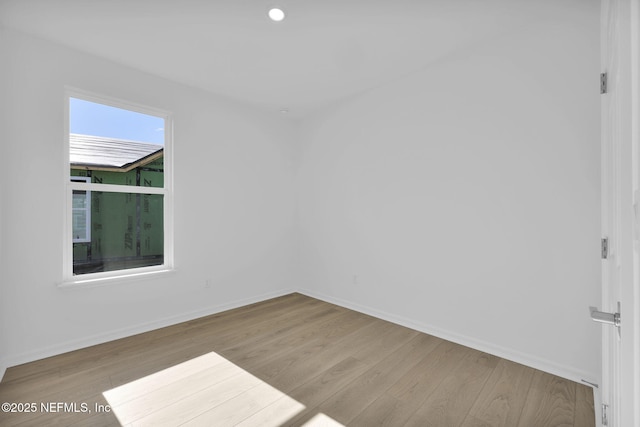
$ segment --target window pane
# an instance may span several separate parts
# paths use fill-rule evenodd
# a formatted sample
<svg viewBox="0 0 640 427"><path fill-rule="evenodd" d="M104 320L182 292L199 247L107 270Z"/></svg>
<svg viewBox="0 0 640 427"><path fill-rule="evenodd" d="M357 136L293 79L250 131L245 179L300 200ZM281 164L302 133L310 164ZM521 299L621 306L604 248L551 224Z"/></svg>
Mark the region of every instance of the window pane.
<svg viewBox="0 0 640 427"><path fill-rule="evenodd" d="M73 237L74 241L83 240L87 240L86 217L86 212L74 212L74 216L73 221L74 225L73 230Z"/></svg>
<svg viewBox="0 0 640 427"><path fill-rule="evenodd" d="M73 191L73 208L76 209L85 209L87 205L87 199L86 192L84 191Z"/></svg>
<svg viewBox="0 0 640 427"><path fill-rule="evenodd" d="M69 158L72 176L81 176L91 178L88 182L136 186L163 187L165 124L164 118L74 98L70 98L69 143Z"/></svg>
<svg viewBox="0 0 640 427"><path fill-rule="evenodd" d="M164 144L164 119L160 117L89 101L77 98L69 97L69 133L87 135L132 141L139 141L157 144Z"/></svg>
<svg viewBox="0 0 640 427"><path fill-rule="evenodd" d="M73 241L82 240L87 240L87 211L84 209L81 210L75 209L73 211Z"/></svg>
<svg viewBox="0 0 640 427"><path fill-rule="evenodd" d="M89 229L88 229L90 221L89 204L90 204L89 200L90 192L84 191L74 190L72 194L72 231L73 235L72 238L73 242L89 242Z"/></svg>
<svg viewBox="0 0 640 427"><path fill-rule="evenodd" d="M164 195L159 195L92 191L90 207L91 226L91 242L73 243L73 271L75 275L159 265L164 264L164 224L163 209Z"/></svg>

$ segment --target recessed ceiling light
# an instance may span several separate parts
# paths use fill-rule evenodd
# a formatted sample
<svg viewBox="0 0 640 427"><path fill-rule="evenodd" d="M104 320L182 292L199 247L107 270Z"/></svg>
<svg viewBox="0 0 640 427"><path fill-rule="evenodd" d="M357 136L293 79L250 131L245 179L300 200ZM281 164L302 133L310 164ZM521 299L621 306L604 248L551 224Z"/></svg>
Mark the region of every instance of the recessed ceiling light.
<svg viewBox="0 0 640 427"><path fill-rule="evenodd" d="M289 109L287 108L281 108L280 111L281 114L287 114L289 113Z"/></svg>
<svg viewBox="0 0 640 427"><path fill-rule="evenodd" d="M272 8L268 11L268 15L270 19L277 22L281 21L285 18L285 14L283 10L279 8Z"/></svg>

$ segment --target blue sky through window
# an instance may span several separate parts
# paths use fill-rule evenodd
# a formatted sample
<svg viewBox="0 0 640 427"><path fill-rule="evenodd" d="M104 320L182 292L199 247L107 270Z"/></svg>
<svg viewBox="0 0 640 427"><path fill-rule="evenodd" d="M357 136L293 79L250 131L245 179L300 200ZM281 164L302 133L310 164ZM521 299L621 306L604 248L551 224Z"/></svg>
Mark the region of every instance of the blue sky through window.
<svg viewBox="0 0 640 427"><path fill-rule="evenodd" d="M82 134L130 140L159 144L164 144L164 118L153 116L83 100L75 98L70 98L70 133Z"/></svg>

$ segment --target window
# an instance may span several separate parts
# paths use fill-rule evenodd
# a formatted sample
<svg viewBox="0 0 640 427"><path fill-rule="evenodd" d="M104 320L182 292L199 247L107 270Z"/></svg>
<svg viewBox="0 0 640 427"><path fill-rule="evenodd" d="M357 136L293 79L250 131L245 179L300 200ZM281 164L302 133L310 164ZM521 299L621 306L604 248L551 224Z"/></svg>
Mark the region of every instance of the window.
<svg viewBox="0 0 640 427"><path fill-rule="evenodd" d="M77 91L67 91L68 115L66 145L68 162L66 169L67 226L65 232L64 282L81 282L170 269L172 265L171 230L170 158L170 116L165 112L90 95Z"/></svg>

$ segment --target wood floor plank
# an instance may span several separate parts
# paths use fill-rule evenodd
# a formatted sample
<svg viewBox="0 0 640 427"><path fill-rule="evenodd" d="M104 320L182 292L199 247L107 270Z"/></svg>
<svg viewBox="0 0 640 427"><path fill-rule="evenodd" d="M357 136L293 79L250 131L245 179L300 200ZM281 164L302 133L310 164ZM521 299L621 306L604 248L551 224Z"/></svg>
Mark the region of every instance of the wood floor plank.
<svg viewBox="0 0 640 427"><path fill-rule="evenodd" d="M501 359L488 380L470 411L469 415L462 425L464 427L486 426L505 427L515 426L519 420L535 370L513 362Z"/></svg>
<svg viewBox="0 0 640 427"><path fill-rule="evenodd" d="M203 413L183 424L182 427L206 427L218 425L229 426L235 426L278 400L287 396L277 389L265 382L261 382L260 384L226 401L224 405L219 405Z"/></svg>
<svg viewBox="0 0 640 427"><path fill-rule="evenodd" d="M410 417L415 409L410 407L406 402L396 398L385 392L368 406L355 418L351 421L350 426L356 427L385 426L391 427L404 425Z"/></svg>
<svg viewBox="0 0 640 427"><path fill-rule="evenodd" d="M352 357L348 357L313 378L308 382L299 386L290 392L288 394L297 401L304 405L305 409L288 420L282 423L282 427L291 426L297 426L302 425L302 421L307 419L316 414L318 405L336 393L350 383L367 370L370 367L359 360Z"/></svg>
<svg viewBox="0 0 640 427"><path fill-rule="evenodd" d="M416 365L411 368L382 395L362 412L352 423L357 426L378 425L394 426L403 425L409 420L444 380L455 371L469 353L470 349L442 340L433 350L426 354Z"/></svg>
<svg viewBox="0 0 640 427"><path fill-rule="evenodd" d="M576 397L575 393L576 383L537 370L534 374L524 407L517 425L522 427L531 426L547 427L570 426L574 426L574 421L575 401Z"/></svg>
<svg viewBox="0 0 640 427"><path fill-rule="evenodd" d="M382 362L375 366L378 369L388 369L394 374L395 380L392 384L396 384L398 379L403 376L412 369L437 347L443 342L441 339L425 334L417 334L413 339L391 354ZM379 397L373 399L369 405L360 405L363 410L350 421L350 425L360 425L364 426L383 425L400 425L404 423L410 414L409 412L404 418L396 416L395 410L398 408L400 402L387 394L387 389ZM384 364L395 363L395 366L389 367ZM403 415L407 412L402 411Z"/></svg>
<svg viewBox="0 0 640 427"><path fill-rule="evenodd" d="M322 372L326 367L343 359L346 355L357 356L361 359L366 359L363 354L370 353L369 364L380 360L402 343L407 341L417 333L405 328L401 330L395 325L354 312L350 312L359 320L340 338L336 335L324 336L295 352L282 362L286 362L286 369L279 371L273 375L267 377L270 382L286 391L304 382L303 378L311 373ZM393 344L386 338L394 329L397 334L396 338L397 342Z"/></svg>
<svg viewBox="0 0 640 427"><path fill-rule="evenodd" d="M311 310L307 309L300 311L291 311L288 315L267 321L263 321L251 329L252 335L241 338L232 334L232 341L227 346L216 341L216 347L222 350L227 357L235 357L234 352L244 356L249 351L259 350L271 346L276 347L297 346L306 342L320 328L326 323L335 322L339 318L349 314L331 307L328 307L320 310L316 309Z"/></svg>
<svg viewBox="0 0 640 427"><path fill-rule="evenodd" d="M116 417L111 413L99 413L83 419L75 421L71 421L71 423L65 425L68 427L114 427L121 426Z"/></svg>
<svg viewBox="0 0 640 427"><path fill-rule="evenodd" d="M578 384L576 386L576 395L575 414L574 427L595 427L596 424L594 415L594 396L593 389L584 385Z"/></svg>
<svg viewBox="0 0 640 427"><path fill-rule="evenodd" d="M410 427L429 427L460 426L477 398L485 383L498 363L498 358L475 350L470 349L467 355L451 375L447 376L434 391L428 397L404 426Z"/></svg>
<svg viewBox="0 0 640 427"><path fill-rule="evenodd" d="M77 421L71 420L69 424L65 425L68 427L117 427L122 425L117 419L113 413L98 413L86 418Z"/></svg>
<svg viewBox="0 0 640 427"><path fill-rule="evenodd" d="M0 402L69 402L110 405L113 412L75 413L71 412L19 414L0 413L0 425L9 427L54 426L175 426L179 425L308 426L330 425L369 426L452 425L466 427L556 426L595 427L592 391L587 387L354 311L299 294L291 294L149 332L11 368L0 384Z"/></svg>
<svg viewBox="0 0 640 427"><path fill-rule="evenodd" d="M463 423L461 427L493 427L495 426L486 421L482 419L478 418L474 415L470 414L468 414Z"/></svg>
<svg viewBox="0 0 640 427"><path fill-rule="evenodd" d="M422 359L416 366L411 369L389 389L389 393L396 398L409 401L414 401L420 405L452 371L456 369L458 365L467 354L468 348L449 342L443 341L431 352Z"/></svg>
<svg viewBox="0 0 640 427"><path fill-rule="evenodd" d="M289 304L286 309L275 311L266 311L260 314L261 322L256 324L254 318L246 317L236 320L217 318L213 324L208 322L199 325L193 330L195 333L193 338L195 342L213 345L220 349L230 345L237 345L243 342L252 340L264 334L271 334L281 326L300 327L300 321L301 315L308 319L318 312L337 311L334 307L322 305L311 299L302 301L298 304Z"/></svg>
<svg viewBox="0 0 640 427"><path fill-rule="evenodd" d="M326 334L340 327L346 333L367 324L365 320L352 313L342 313L338 312L329 317L316 320L305 327L290 331L284 336L273 337L257 346L251 345L245 345L233 347L226 347L219 352L233 362L241 364L247 369L251 369L268 378L269 366L278 366L281 360L287 360L304 351L308 348L316 348L332 341L326 338Z"/></svg>
<svg viewBox="0 0 640 427"><path fill-rule="evenodd" d="M350 312L344 318L323 327L315 337L304 344L294 348L269 362L256 367L255 372L262 378L269 381L276 386L289 388L293 385L300 385L300 381L296 379L299 373L311 372L315 373L322 372L322 366L331 365L344 358L346 354L336 354L336 350L346 338L349 343L353 340L352 335L360 333L363 329L368 330L374 328L377 322L364 318L356 313Z"/></svg>
<svg viewBox="0 0 640 427"><path fill-rule="evenodd" d="M252 388L259 386L262 382L254 376L239 374L224 380L204 389L180 399L173 403L158 409L154 412L142 418L129 422L133 427L176 426L181 425L197 417L211 409L219 406ZM117 416L117 407L115 411Z"/></svg>
<svg viewBox="0 0 640 427"><path fill-rule="evenodd" d="M298 401L286 395L284 395L273 403L261 409L252 415L237 424L238 427L281 427L286 422L306 409L304 405Z"/></svg>
<svg viewBox="0 0 640 427"><path fill-rule="evenodd" d="M403 376L423 360L426 354L430 354L440 344L441 340L413 335L411 341L405 341L391 342L397 348L391 352L386 352L386 356L361 375L319 406L320 411L340 422L348 424L362 412L364 408L369 406L396 383ZM373 350L380 352L383 347L390 344L388 339L382 338L377 342L378 346ZM362 352L356 351L355 356L361 356Z"/></svg>
<svg viewBox="0 0 640 427"><path fill-rule="evenodd" d="M187 364L180 363L164 370L158 371L151 375L137 379L136 381L110 389L104 393L106 397L112 405L119 405L146 395L160 388L165 387L183 379L202 372L208 369L214 369L228 361L216 353L212 352L190 360Z"/></svg>
<svg viewBox="0 0 640 427"><path fill-rule="evenodd" d="M215 360L210 366L193 368L189 365L180 365L172 372L161 372L157 379L148 390L143 392L145 386L150 385L149 382L137 383L137 381L108 391L104 393L105 397L117 414L121 422L126 424L131 423L150 414L175 403L230 378L240 375L245 375L245 371L239 367L223 359L222 363Z"/></svg>

